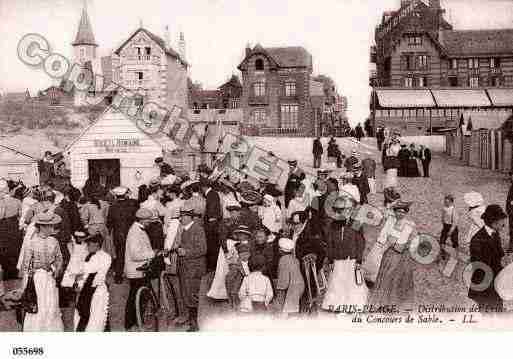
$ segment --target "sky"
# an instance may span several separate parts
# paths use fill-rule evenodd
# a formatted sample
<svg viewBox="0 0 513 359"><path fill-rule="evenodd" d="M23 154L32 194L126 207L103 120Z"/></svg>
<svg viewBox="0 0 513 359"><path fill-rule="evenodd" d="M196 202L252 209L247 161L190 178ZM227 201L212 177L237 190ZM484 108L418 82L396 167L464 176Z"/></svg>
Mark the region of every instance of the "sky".
<svg viewBox="0 0 513 359"><path fill-rule="evenodd" d="M246 44L268 46L304 46L313 56L314 74L326 74L335 80L340 94L347 96L349 121L353 124L363 121L369 114L369 47L373 44L374 28L380 21L383 11L394 10L399 7L400 0L318 0L314 1L294 0L192 0L181 1L159 0L130 1L124 0L87 0L87 8L101 57L107 55L131 35L142 23L145 28L163 37L165 25L169 26L172 42L176 50L180 30L185 32L187 59L191 66L189 74L193 81L202 83L205 89L213 89L225 82L232 74L239 74L237 67L242 60ZM70 56L84 0L0 0L0 55L0 92L29 90L34 93L51 85L53 81L40 70L28 68L17 58L16 49L19 40L27 33L37 33L43 35L49 42L53 51ZM442 0L442 6L447 10L446 17L457 29L513 28L513 0Z"/></svg>

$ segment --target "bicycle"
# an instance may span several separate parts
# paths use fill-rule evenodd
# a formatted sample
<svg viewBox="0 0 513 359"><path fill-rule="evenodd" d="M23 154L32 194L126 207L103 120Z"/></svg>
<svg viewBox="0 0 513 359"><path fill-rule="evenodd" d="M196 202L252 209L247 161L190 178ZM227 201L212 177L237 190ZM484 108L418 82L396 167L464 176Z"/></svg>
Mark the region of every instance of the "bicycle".
<svg viewBox="0 0 513 359"><path fill-rule="evenodd" d="M140 331L151 331L155 332L159 331L159 310L161 305L160 300L160 293L162 293L162 284L164 284L165 293L170 293L173 299L174 309L174 313L178 313L178 303L176 294L173 286L169 278L166 277L170 276L164 270L160 270L157 277L158 281L158 292L156 293L151 282L152 278L147 275L158 270L159 262L163 257L168 256L170 252L164 252L159 254L148 262L136 269L145 273L144 276L148 279L146 284L137 290L135 302L136 310L137 324Z"/></svg>

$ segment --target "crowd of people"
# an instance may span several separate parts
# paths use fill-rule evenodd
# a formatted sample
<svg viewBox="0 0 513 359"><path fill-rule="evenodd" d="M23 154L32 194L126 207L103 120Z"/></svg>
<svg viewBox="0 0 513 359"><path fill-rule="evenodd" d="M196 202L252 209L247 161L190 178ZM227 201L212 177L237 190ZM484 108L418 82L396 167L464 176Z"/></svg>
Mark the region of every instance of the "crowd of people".
<svg viewBox="0 0 513 359"><path fill-rule="evenodd" d="M343 308L367 304L400 306L413 300L413 271L416 265L407 249L417 234L415 224L409 215L411 203L402 198L398 190L398 179L402 174L400 132L391 132L383 143L384 191L383 221L377 240L365 257L366 239L363 227L354 226L354 212L368 201L369 193L376 193L375 175L376 161L355 151L345 156L332 139L328 147L328 159L315 178L306 175L295 160L289 161L289 175L283 191L267 179L253 179L243 175L216 171L202 164L193 172L179 177L161 157L155 160L161 171L159 176L133 194L125 187L116 187L109 191L92 178L80 191L68 182L61 188L55 188L51 182L31 188L10 181L0 180L0 260L5 280L23 278L17 293L25 315L21 319L25 331L63 330L61 307L75 306L74 330L79 331L109 330L109 305L112 285L129 284L125 313L125 330L137 330L135 301L137 290L152 280L139 269L145 262L155 264L158 271L166 271L175 276L180 305L174 323L193 331L198 330L198 310L201 282L207 278L207 297L216 301L226 301L234 313L264 313L293 318L308 313L319 299L321 310L338 313ZM506 216L498 205L485 206L483 197L473 191L465 196L473 226L466 234L471 257L490 265L496 275L501 268L499 258L505 254L498 245L498 234ZM449 239L454 247L458 247L458 215L454 207L455 198L448 194L441 209L442 245ZM501 305L500 299L492 286L484 292L469 291L469 297L484 305ZM389 243L399 227L409 228L393 243ZM319 139L315 139L313 150L315 155L323 152ZM323 165L320 158L314 160L314 167ZM428 154L420 148L421 159ZM339 151L333 157L333 146Z"/></svg>

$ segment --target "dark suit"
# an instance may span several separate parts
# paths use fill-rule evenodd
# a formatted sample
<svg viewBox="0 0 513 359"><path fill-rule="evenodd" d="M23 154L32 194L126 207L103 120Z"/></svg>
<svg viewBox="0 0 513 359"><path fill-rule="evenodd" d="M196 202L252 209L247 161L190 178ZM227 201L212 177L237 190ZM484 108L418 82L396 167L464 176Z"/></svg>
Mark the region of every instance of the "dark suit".
<svg viewBox="0 0 513 359"><path fill-rule="evenodd" d="M401 177L407 177L408 173L407 169L408 167L408 162L410 155L410 154L409 150L405 148L401 148L398 153L398 158L400 163L400 167L398 172L398 176Z"/></svg>
<svg viewBox="0 0 513 359"><path fill-rule="evenodd" d="M115 274L119 279L123 276L125 256L126 240L130 228L135 220L135 214L139 207L137 201L132 199L125 199L114 202L109 209L106 227L112 232L112 237L116 252L116 257L114 260L113 267Z"/></svg>
<svg viewBox="0 0 513 359"><path fill-rule="evenodd" d="M315 139L313 143L313 151L314 162L313 167L315 168L319 168L321 164L321 157L323 153L323 149L321 141L319 139Z"/></svg>
<svg viewBox="0 0 513 359"><path fill-rule="evenodd" d="M423 153L420 153L420 155L423 167L424 177L429 177L429 170L431 159L431 151L427 148L426 147L423 151Z"/></svg>
<svg viewBox="0 0 513 359"><path fill-rule="evenodd" d="M513 234L513 206L511 203L513 200L513 183L510 188L508 193L507 200L505 208L509 218L509 233L510 237L509 246L511 249Z"/></svg>
<svg viewBox="0 0 513 359"><path fill-rule="evenodd" d="M217 259L220 246L219 235L219 225L222 219L222 212L221 201L218 193L211 188L206 195L206 204L204 217L205 233L207 244L207 271L216 270Z"/></svg>
<svg viewBox="0 0 513 359"><path fill-rule="evenodd" d="M480 305L484 305L496 308L502 308L503 304L502 300L495 290L494 283L495 278L502 269L501 259L505 254L501 244L501 240L499 235L496 231L490 236L484 227L477 232L471 240L470 249L471 263L477 262L481 262L489 266L493 275L489 284L488 288L483 291L477 291L469 288L468 296ZM486 273L482 270L475 270L472 276L472 283L479 284L483 281Z"/></svg>

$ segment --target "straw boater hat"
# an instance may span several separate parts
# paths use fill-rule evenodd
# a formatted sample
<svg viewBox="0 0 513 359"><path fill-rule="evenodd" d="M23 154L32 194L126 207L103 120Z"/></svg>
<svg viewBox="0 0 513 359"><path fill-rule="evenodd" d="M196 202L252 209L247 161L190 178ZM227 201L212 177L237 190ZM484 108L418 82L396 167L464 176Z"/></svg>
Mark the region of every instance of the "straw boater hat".
<svg viewBox="0 0 513 359"><path fill-rule="evenodd" d="M296 160L289 160L288 163L290 166L296 166L298 165L298 161Z"/></svg>
<svg viewBox="0 0 513 359"><path fill-rule="evenodd" d="M189 216L194 217L195 215L194 208L192 204L186 201L180 210L180 216L186 215Z"/></svg>
<svg viewBox="0 0 513 359"><path fill-rule="evenodd" d="M62 220L62 218L58 215L54 213L50 212L43 212L38 214L37 214L34 219L34 223L36 224L43 225L54 225L59 224Z"/></svg>
<svg viewBox="0 0 513 359"><path fill-rule="evenodd" d="M120 186L113 189L112 188L112 193L116 196L123 196L127 194L129 190L127 187L124 187Z"/></svg>
<svg viewBox="0 0 513 359"><path fill-rule="evenodd" d="M463 198L465 203L468 207L476 207L481 206L484 204L484 200L482 195L480 193L476 192L471 192L464 194Z"/></svg>
<svg viewBox="0 0 513 359"><path fill-rule="evenodd" d="M95 234L90 236L84 239L85 242L88 243L96 243L101 245L102 244L104 240L103 236L99 233L97 233Z"/></svg>
<svg viewBox="0 0 513 359"><path fill-rule="evenodd" d="M396 203L392 205L392 209L395 210L403 210L407 212L409 212L412 202L401 201L397 201Z"/></svg>
<svg viewBox="0 0 513 359"><path fill-rule="evenodd" d="M240 201L245 204L250 205L257 205L261 203L262 202L262 198L261 194L256 191L252 190L247 190L249 191L241 192L240 195Z"/></svg>
<svg viewBox="0 0 513 359"><path fill-rule="evenodd" d="M241 210L241 206L240 203L230 198L226 204L226 209L229 211Z"/></svg>
<svg viewBox="0 0 513 359"><path fill-rule="evenodd" d="M233 230L232 234L244 234L249 236L252 237L252 233L249 228L249 227L244 225L240 225L234 230Z"/></svg>
<svg viewBox="0 0 513 359"><path fill-rule="evenodd" d="M154 213L150 210L146 208L142 208L136 211L136 218L140 220L148 220L153 219L154 215Z"/></svg>
<svg viewBox="0 0 513 359"><path fill-rule="evenodd" d="M278 242L279 248L284 252L291 253L294 248L294 241L288 238L280 238Z"/></svg>

